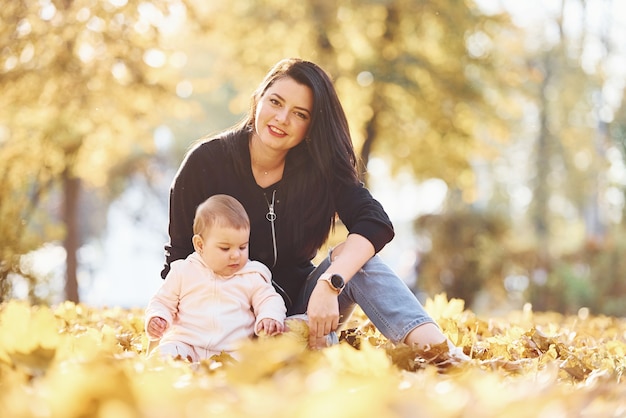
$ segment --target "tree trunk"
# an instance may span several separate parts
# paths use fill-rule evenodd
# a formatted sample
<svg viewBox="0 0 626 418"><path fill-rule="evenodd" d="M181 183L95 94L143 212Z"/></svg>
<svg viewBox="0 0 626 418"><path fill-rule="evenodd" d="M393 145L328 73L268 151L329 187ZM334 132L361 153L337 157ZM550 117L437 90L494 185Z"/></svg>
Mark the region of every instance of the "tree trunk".
<svg viewBox="0 0 626 418"><path fill-rule="evenodd" d="M548 189L548 177L550 170L550 164L551 150L549 144L550 139L549 122L549 105L546 95L547 89L551 82L552 68L552 62L549 55L545 57L543 70L544 76L540 87L539 94L540 129L537 140L536 147L536 166L534 194L533 198L534 202L533 222L534 230L537 239L540 261L541 265L545 263L549 257L549 242L548 203L550 193Z"/></svg>
<svg viewBox="0 0 626 418"><path fill-rule="evenodd" d="M370 157L373 144L376 137L376 116L374 115L368 122L366 128L366 137L362 146L360 153L358 165L359 172L361 179L366 186L368 182L367 166L369 162Z"/></svg>
<svg viewBox="0 0 626 418"><path fill-rule="evenodd" d="M64 194L63 207L63 219L66 229L66 236L64 242L64 246L66 253L66 272L65 295L66 300L78 303L79 299L77 273L78 265L77 254L79 246L79 231L78 212L81 181L72 175L67 169L63 175L63 190Z"/></svg>

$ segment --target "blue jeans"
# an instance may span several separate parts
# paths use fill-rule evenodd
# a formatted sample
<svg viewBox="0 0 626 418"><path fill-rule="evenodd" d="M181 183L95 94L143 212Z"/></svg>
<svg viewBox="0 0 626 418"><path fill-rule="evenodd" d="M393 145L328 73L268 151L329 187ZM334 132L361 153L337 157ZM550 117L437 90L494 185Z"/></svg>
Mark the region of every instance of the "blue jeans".
<svg viewBox="0 0 626 418"><path fill-rule="evenodd" d="M340 319L340 326L348 320L357 304L381 333L394 343L403 342L407 335L418 326L427 323L435 323L409 288L382 260L379 256L375 254L348 282L342 293L338 296ZM330 253L310 274L307 278L301 294L293 309L297 314L306 312L308 301L320 275L330 266Z"/></svg>

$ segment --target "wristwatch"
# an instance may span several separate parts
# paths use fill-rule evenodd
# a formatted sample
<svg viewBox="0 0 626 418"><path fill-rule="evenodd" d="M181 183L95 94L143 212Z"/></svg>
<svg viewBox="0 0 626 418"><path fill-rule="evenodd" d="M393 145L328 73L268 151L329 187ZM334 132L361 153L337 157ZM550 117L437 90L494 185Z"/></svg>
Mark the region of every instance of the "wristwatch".
<svg viewBox="0 0 626 418"><path fill-rule="evenodd" d="M335 291L336 291L338 295L342 292L345 286L345 282L342 276L338 274L323 273L319 278L318 281L323 281L327 282L330 287Z"/></svg>

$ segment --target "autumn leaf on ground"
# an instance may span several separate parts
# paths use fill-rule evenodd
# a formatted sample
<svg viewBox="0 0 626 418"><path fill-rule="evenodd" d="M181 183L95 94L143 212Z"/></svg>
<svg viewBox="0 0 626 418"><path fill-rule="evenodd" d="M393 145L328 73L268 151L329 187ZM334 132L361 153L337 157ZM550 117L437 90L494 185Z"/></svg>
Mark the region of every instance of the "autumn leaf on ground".
<svg viewBox="0 0 626 418"><path fill-rule="evenodd" d="M415 416L445 418L475 416L483 418L578 417L626 417L626 358L626 319L583 314L569 316L550 312L533 312L530 307L498 316L481 317L439 294L432 301L441 329L472 357L471 361L450 367L445 361L446 346L434 346L420 351L388 341L358 309L341 336L340 344L320 350L307 349L307 323L297 322L284 335L247 340L240 348L237 361L226 354L197 363L149 358L144 354L147 339L141 326L144 312L138 309L100 308L65 303L53 308L44 308L13 301L0 305L0 410L3 416L81 418L85 416L114 417L181 417L195 416L277 418L355 417L399 418Z"/></svg>
<svg viewBox="0 0 626 418"><path fill-rule="evenodd" d="M295 338L287 333L275 337L261 338L244 342L238 351L238 356L240 360L230 365L226 371L228 377L234 384L253 383L270 377L279 370L296 365L302 367L307 361L307 359L317 354L309 350L303 345L300 337Z"/></svg>
<svg viewBox="0 0 626 418"><path fill-rule="evenodd" d="M444 318L454 319L460 317L464 310L464 300L455 298L448 300L446 293L436 294L433 298L427 299L424 305L424 308L435 321Z"/></svg>

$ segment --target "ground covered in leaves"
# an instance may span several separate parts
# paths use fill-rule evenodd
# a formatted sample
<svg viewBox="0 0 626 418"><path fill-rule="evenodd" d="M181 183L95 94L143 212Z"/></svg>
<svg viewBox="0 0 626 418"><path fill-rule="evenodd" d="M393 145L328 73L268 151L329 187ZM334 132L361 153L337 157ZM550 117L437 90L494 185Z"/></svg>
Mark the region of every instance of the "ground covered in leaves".
<svg viewBox="0 0 626 418"><path fill-rule="evenodd" d="M359 313L342 336L340 344L318 351L308 351L303 340L307 330L293 324L293 331L276 338L261 338L243 345L238 363L225 355L193 365L185 361L165 361L146 357L147 340L143 330L143 311L116 308L100 309L66 303L52 308L11 301L0 306L0 417L104 417L108 418L165 417L462 417L626 417L626 319L590 315L583 308L576 317L534 312L528 307L501 317L482 318L465 309L462 302L439 295L425 304L444 331L472 359L463 363L450 362L435 348L422 352L391 344Z"/></svg>

